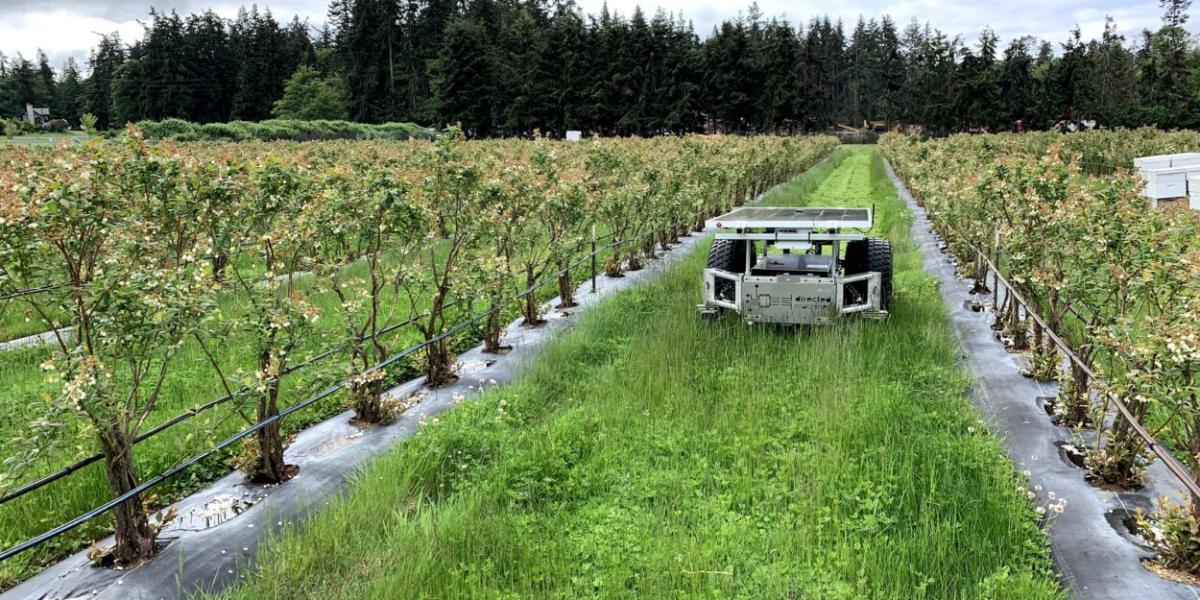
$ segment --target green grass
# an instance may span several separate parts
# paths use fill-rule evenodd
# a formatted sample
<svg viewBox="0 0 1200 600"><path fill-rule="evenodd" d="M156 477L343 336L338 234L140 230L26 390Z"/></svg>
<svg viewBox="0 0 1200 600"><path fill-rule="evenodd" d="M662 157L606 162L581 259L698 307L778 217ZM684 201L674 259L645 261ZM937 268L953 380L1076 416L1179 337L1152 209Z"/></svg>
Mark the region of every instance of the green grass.
<svg viewBox="0 0 1200 600"><path fill-rule="evenodd" d="M81 142L86 141L92 137L87 133L76 131L70 132L54 133L50 132L15 136L8 138L0 138L1 142L16 146L24 145L31 146L55 146L65 140L69 140L73 142Z"/></svg>
<svg viewBox="0 0 1200 600"><path fill-rule="evenodd" d="M706 323L695 312L705 252L697 252L653 284L628 290L605 302L549 347L518 381L427 423L415 437L361 471L348 493L302 527L290 529L263 551L263 568L230 598L545 598L608 597L881 598L1061 598L1035 517L996 439L984 431L966 396L967 376L957 367L943 302L906 234L910 217L896 197L873 148L848 149L815 186L803 181L781 189L767 204L876 205L879 233L892 239L897 250L895 311L887 323L852 320L811 330L746 325L735 317Z"/></svg>

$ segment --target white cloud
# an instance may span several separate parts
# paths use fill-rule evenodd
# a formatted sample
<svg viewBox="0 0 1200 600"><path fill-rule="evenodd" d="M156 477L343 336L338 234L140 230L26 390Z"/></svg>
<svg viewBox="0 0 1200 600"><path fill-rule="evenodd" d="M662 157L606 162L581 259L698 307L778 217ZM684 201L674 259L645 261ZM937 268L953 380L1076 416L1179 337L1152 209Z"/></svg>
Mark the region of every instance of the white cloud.
<svg viewBox="0 0 1200 600"><path fill-rule="evenodd" d="M55 64L69 56L84 57L98 41L101 35L118 32L124 40L140 39L142 28L135 20L115 21L103 17L89 16L61 9L47 11L41 10L7 16L0 20L0 50L10 55L20 53L32 60L38 49L42 49Z"/></svg>

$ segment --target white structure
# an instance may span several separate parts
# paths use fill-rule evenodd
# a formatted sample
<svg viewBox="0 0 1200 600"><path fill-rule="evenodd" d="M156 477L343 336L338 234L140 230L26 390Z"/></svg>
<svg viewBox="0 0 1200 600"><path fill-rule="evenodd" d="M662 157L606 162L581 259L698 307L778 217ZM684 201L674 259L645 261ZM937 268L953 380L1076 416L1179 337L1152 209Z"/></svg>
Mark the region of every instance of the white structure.
<svg viewBox="0 0 1200 600"><path fill-rule="evenodd" d="M1159 155L1136 158L1133 160L1135 166L1141 171L1163 168L1185 166L1190 166L1200 164L1200 153L1180 153L1178 154Z"/></svg>
<svg viewBox="0 0 1200 600"><path fill-rule="evenodd" d="M1188 181L1191 175L1200 175L1200 167L1182 167L1153 168L1141 171L1146 184L1143 194L1152 200L1156 207L1158 201L1188 196Z"/></svg>
<svg viewBox="0 0 1200 600"><path fill-rule="evenodd" d="M1189 176L1188 180L1189 198L1189 209L1200 211L1200 176Z"/></svg>
<svg viewBox="0 0 1200 600"><path fill-rule="evenodd" d="M26 109L25 120L34 125L40 128L51 120L49 108L38 108L26 103Z"/></svg>
<svg viewBox="0 0 1200 600"><path fill-rule="evenodd" d="M568 141L580 141L582 138L582 132L578 130L568 130L566 132L565 139Z"/></svg>
<svg viewBox="0 0 1200 600"><path fill-rule="evenodd" d="M1134 164L1139 170L1146 183L1143 195L1150 199L1153 207L1157 208L1161 201L1189 197L1189 204L1192 209L1200 210L1200 153L1183 153L1179 154L1150 156L1134 159Z"/></svg>

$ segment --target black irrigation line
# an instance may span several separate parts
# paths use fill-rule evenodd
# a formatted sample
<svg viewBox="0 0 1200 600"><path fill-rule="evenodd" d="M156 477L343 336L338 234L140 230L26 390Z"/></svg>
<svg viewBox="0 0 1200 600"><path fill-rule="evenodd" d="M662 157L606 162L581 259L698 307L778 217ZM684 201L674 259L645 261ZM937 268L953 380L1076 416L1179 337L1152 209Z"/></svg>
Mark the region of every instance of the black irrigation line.
<svg viewBox="0 0 1200 600"><path fill-rule="evenodd" d="M0 506L53 483L103 459L103 453L96 453L8 492L0 496ZM151 438L175 425L186 421L249 392L250 387L243 387L238 390L195 407L179 414L138 435L133 439L133 443L137 444ZM341 343L297 364L288 367L279 374L281 378L333 356L345 348ZM386 327L363 339L375 339L411 325L422 318L428 317L430 313L427 311ZM443 310L459 305L462 300L455 300L443 306ZM600 236L591 240L586 240L578 246L588 245L608 236ZM555 275L557 276L582 264L578 261ZM595 253L602 251L614 246L610 244ZM589 259L595 254L589 254L585 259Z"/></svg>
<svg viewBox="0 0 1200 600"><path fill-rule="evenodd" d="M1091 368L1088 364L1073 351L1066 341L1050 328L1046 322L1011 284L987 255L964 237L953 227L943 221L941 225L961 240L983 260L999 281L1031 318L1035 320L1045 333L1072 364L1079 366L1090 379L1096 381L1104 381ZM1105 394L1106 398L1114 404L1118 413L1150 449L1196 500L1200 500L1200 487L1187 470L1139 421L1124 402L1114 394L1110 392Z"/></svg>
<svg viewBox="0 0 1200 600"><path fill-rule="evenodd" d="M195 407L177 415L136 436L133 440L134 444L140 443L166 430L175 425L188 420L249 392L250 387L245 387ZM102 459L104 454L97 453L24 485L0 496L0 505L4 504L46 486ZM288 367L281 372L280 378L317 363L341 351L343 347L334 347L297 364ZM426 312L389 326L382 329L374 335L365 339L371 339L387 334L409 325L430 314ZM446 309L458 305L457 300L446 305Z"/></svg>
<svg viewBox="0 0 1200 600"><path fill-rule="evenodd" d="M210 448L176 465L145 481L133 489L79 516L52 529L0 552L0 562L40 545L100 516L117 506L132 499L267 426L333 395L345 387L348 382L342 381L331 386L304 400L233 435ZM568 266L545 277L518 294L458 324L435 337L409 347L374 366L370 370L382 369L414 353L454 335L521 300L538 289L554 281L563 274L576 268L602 252L636 241L659 232L653 231L637 237L609 243L576 260Z"/></svg>
<svg viewBox="0 0 1200 600"><path fill-rule="evenodd" d="M33 288L19 289L0 295L0 301L5 301L39 294L69 286L69 283L63 282L64 283L50 284Z"/></svg>
<svg viewBox="0 0 1200 600"><path fill-rule="evenodd" d="M341 381L294 405L237 433L208 449L174 466L143 482L133 489L77 517L54 528L0 552L0 562L40 545L100 516L117 506L134 498L267 426L335 394L346 386L347 381ZM382 369L414 353L454 335L519 301L604 252L686 225L693 223L690 217L659 229L653 229L627 239L610 242L596 248L596 242L609 236L599 236L585 242L592 245L592 251L559 270L547 275L518 294L471 317L437 336L414 345L373 366L369 370ZM192 417L243 392L239 391L182 414L138 437L135 442ZM283 373L291 372L320 359L313 357ZM65 470L39 485L43 486L72 472ZM419 315L391 327L398 328L419 319ZM338 349L332 349L318 356L323 358L333 354ZM93 462L98 459L93 457L86 460ZM597 275L593 269L592 278Z"/></svg>
<svg viewBox="0 0 1200 600"><path fill-rule="evenodd" d="M40 294L63 288L72 286L72 282L60 282L58 283L45 285L31 288L19 289L0 295L0 301L5 301L23 297L31 296ZM236 246L236 250L245 250L257 246L258 242L248 242Z"/></svg>

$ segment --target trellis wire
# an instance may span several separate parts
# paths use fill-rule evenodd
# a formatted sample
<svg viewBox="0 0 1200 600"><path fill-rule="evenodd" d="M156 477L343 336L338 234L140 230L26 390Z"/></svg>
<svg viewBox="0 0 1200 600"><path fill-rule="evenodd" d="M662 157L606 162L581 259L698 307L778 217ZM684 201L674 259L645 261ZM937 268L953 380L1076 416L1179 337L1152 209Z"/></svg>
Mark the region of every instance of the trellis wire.
<svg viewBox="0 0 1200 600"><path fill-rule="evenodd" d="M951 226L933 214L926 211L934 220L968 246L987 267L1024 310L1026 314L1036 322L1072 364L1077 365L1093 381L1104 381L1070 347L1046 322L1011 284L988 256ZM1200 487L1187 470L1138 420L1123 401L1111 392L1105 392L1106 401L1112 402L1118 413L1142 440L1153 454L1163 461L1168 470L1181 482L1194 499L1200 501Z"/></svg>
<svg viewBox="0 0 1200 600"><path fill-rule="evenodd" d="M0 495L0 506L53 483L103 459L103 454L96 453ZM177 415L136 436L132 441L135 445L155 436L173 426L188 420L250 392L250 387L243 387L238 390L202 404ZM343 345L349 338L326 350L299 363L288 367L279 374L280 379L332 356L345 349ZM427 311L386 327L363 339L375 339L411 325L421 319L429 316L431 312ZM593 252L589 256L592 260L594 270L595 256L601 252L608 249L613 245L596 250L596 241L606 236L600 236L577 245L576 248L590 243ZM461 300L455 300L443 306L443 310L460 305ZM580 265L579 262L556 274L557 276ZM595 274L593 271L591 291L595 292Z"/></svg>
<svg viewBox="0 0 1200 600"><path fill-rule="evenodd" d="M269 425L335 394L347 385L347 381L341 381L271 417L264 419L211 447L141 483L133 489L54 528L0 552L0 562L40 545L100 516L122 503L133 500L141 494ZM373 366L369 370L383 369L408 356L454 335L513 304L590 260L593 266L591 289L595 290L595 257L601 253L686 225L690 227L693 222L690 217L657 229L652 229L634 237L608 243L597 248L596 241L610 236L598 236L584 243L591 243L592 251L563 268L544 277L516 295L475 315L440 334L410 347ZM245 392L238 391L182 414L138 437L137 442L148 437ZM78 470L65 471L38 485L40 487ZM318 360L314 357L283 373L291 372ZM421 317L416 316L394 327L410 324ZM319 356L323 358L335 353L337 349L332 349ZM100 458L90 457L88 465Z"/></svg>
<svg viewBox="0 0 1200 600"><path fill-rule="evenodd" d="M333 385L271 417L264 419L211 447L141 483L133 489L83 514L52 529L0 552L1 562L42 544L100 516L122 503L132 500L141 494L265 427L331 396L345 387L347 382L343 381ZM659 231L651 231L636 237L608 243L528 287L516 295L458 324L439 335L414 345L373 366L370 370L383 369L412 354L450 337L509 306L553 281L563 274L576 268L600 253L640 240L648 235L656 235ZM677 223L669 227L677 227L681 223Z"/></svg>

